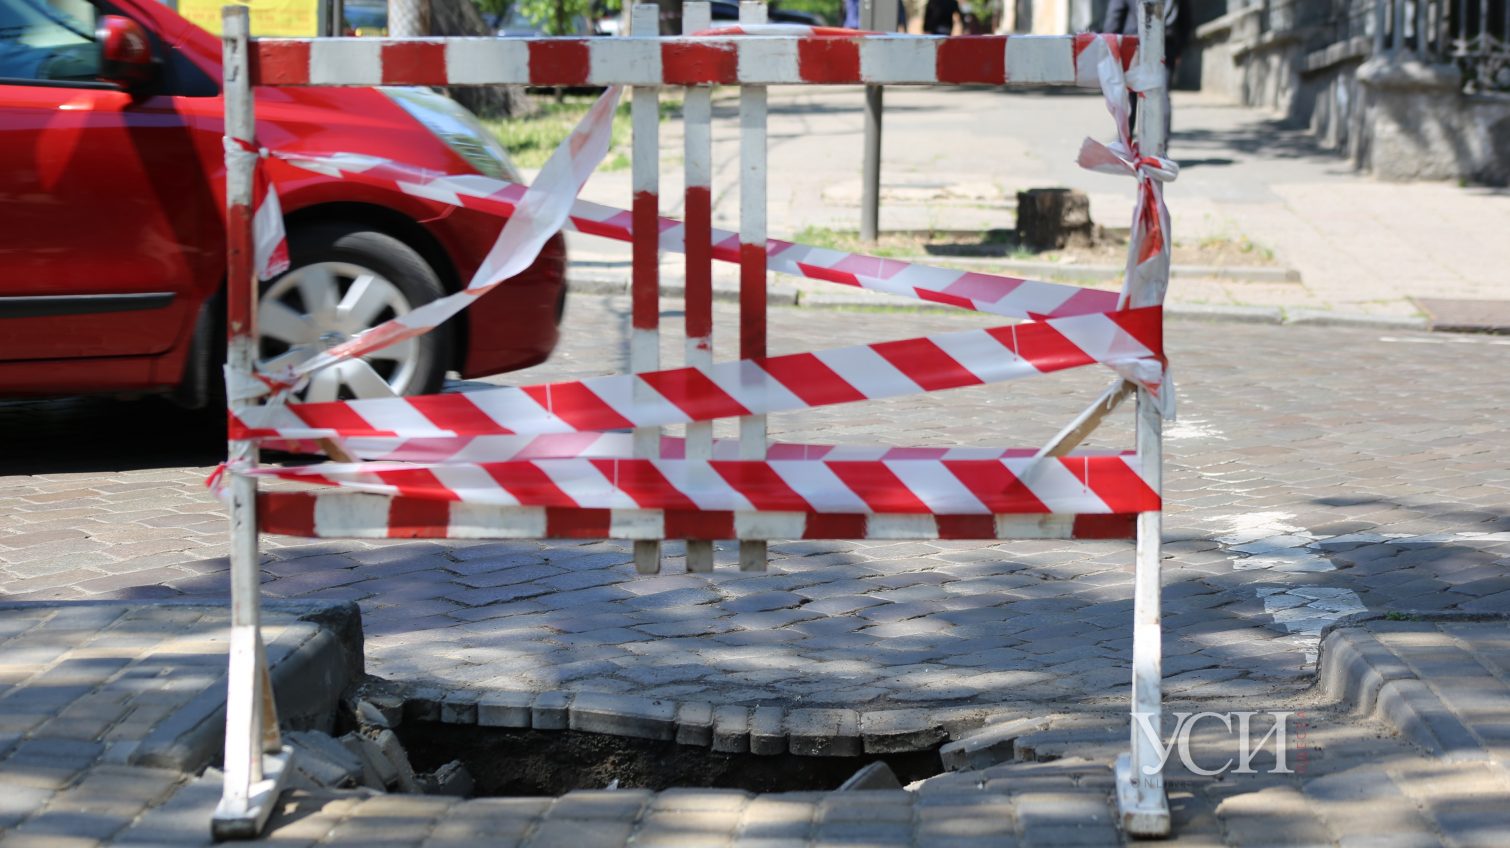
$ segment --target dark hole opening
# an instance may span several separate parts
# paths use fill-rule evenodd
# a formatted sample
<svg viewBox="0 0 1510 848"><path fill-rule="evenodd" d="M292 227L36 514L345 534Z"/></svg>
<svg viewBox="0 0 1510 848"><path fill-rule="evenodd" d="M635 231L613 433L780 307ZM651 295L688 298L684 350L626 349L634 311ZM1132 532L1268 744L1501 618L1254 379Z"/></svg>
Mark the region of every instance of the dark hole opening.
<svg viewBox="0 0 1510 848"><path fill-rule="evenodd" d="M860 768L876 761L885 761L903 784L942 772L938 749L898 754L825 757L725 753L679 743L578 732L476 727L426 722L406 722L396 730L416 771L432 771L453 760L460 760L476 779L476 797L561 795L576 789L603 789L616 780L619 788L660 790L677 787L741 789L754 792L815 791L836 789Z"/></svg>

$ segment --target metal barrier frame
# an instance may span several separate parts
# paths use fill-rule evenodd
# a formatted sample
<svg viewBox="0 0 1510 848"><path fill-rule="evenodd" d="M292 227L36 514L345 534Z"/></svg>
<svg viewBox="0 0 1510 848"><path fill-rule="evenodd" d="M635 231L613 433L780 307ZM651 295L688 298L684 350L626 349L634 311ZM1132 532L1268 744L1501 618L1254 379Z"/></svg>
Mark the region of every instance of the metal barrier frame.
<svg viewBox="0 0 1510 848"><path fill-rule="evenodd" d="M247 8L225 6L223 37L226 148L256 149L252 78L262 85L483 84L508 83L620 83L634 86L632 168L634 229L630 369L638 373L659 368L658 193L658 92L665 86L686 87L686 362L694 366L712 364L711 179L710 85L733 74L740 85L740 357L746 359L766 354L766 153L767 83L852 81L803 78L803 58L791 39L765 39L740 54L737 70L725 66L703 78L668 81L634 61L633 40L667 41L654 34L588 42L574 39L340 39L280 40L272 46L306 62L306 78L285 78L249 38ZM281 743L260 623L258 490L256 477L231 473L229 487L232 604L223 796L211 822L216 839L256 837L264 828L291 767L292 751ZM1125 832L1141 836L1167 835L1170 826L1160 758L1161 679L1160 587L1162 512L1137 514L1130 747L1116 762L1117 799ZM890 84L1074 82L1079 75L1071 52L1076 36L937 38L938 54L913 49L922 37L862 36L854 39L853 69L868 82ZM228 385L254 379L257 283L253 257L252 208L256 158L227 154ZM1108 391L1046 446L1043 455L1066 455L1129 394L1136 394L1136 454L1143 479L1161 496L1162 421L1157 401L1147 390L1124 383ZM1140 72L1148 79L1163 73L1164 0L1140 0ZM1167 99L1157 92L1141 100L1140 136L1142 149L1163 152ZM740 458L764 459L768 442L765 416L746 416L739 423ZM660 540L630 532L637 571L654 574L660 567ZM712 422L696 422L687 428L688 458L712 456ZM740 541L740 569L763 570L767 559L766 540L746 537ZM688 540L688 571L712 571L712 541ZM708 4L688 1L684 8L684 32L699 32L711 24ZM231 440L229 463L253 467L258 459L255 440ZM656 34L659 16L655 5L639 4L633 8L634 31ZM634 434L636 456L657 456L660 428L641 427ZM743 0L741 25L765 24L766 5ZM231 413L256 403L231 395ZM381 58L391 48L400 61L386 66Z"/></svg>

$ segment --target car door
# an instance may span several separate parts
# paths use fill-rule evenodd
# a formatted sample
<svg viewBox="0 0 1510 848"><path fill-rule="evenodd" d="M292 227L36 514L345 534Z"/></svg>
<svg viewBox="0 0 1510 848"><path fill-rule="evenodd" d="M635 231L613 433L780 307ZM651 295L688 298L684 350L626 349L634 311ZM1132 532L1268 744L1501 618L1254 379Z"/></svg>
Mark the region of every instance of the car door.
<svg viewBox="0 0 1510 848"><path fill-rule="evenodd" d="M170 91L131 93L97 80L100 54L93 33L98 16L108 11L83 0L0 0L0 221L0 361L151 355L170 349L189 330L197 303L215 282L201 279L218 256L220 215L188 126L178 113Z"/></svg>

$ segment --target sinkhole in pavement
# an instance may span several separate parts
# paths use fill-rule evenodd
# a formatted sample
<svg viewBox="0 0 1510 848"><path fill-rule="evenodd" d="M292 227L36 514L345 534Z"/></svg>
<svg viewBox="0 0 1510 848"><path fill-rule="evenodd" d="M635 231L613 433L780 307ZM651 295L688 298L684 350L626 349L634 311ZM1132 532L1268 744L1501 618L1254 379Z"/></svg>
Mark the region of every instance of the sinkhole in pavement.
<svg viewBox="0 0 1510 848"><path fill-rule="evenodd" d="M416 771L432 771L456 759L465 765L475 781L474 797L560 795L578 789L607 789L727 788L756 792L836 790L860 769L878 761L886 763L903 785L942 772L938 748L899 754L820 757L717 752L701 746L566 730L508 729L408 721L396 730Z"/></svg>

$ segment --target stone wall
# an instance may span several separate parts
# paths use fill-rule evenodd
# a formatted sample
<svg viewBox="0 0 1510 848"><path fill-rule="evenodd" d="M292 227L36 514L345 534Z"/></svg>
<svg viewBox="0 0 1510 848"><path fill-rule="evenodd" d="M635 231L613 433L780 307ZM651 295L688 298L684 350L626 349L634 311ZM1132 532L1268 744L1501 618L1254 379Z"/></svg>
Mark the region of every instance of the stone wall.
<svg viewBox="0 0 1510 848"><path fill-rule="evenodd" d="M1180 85L1274 112L1297 126L1309 127L1322 143L1383 180L1462 180L1504 185L1510 177L1510 96L1498 94L1464 94L1461 75L1455 66L1423 62L1407 50L1376 56L1369 28L1374 0L1258 0L1222 13L1198 26L1195 42L1180 69ZM1200 20L1210 15L1211 4L1201 4Z"/></svg>

